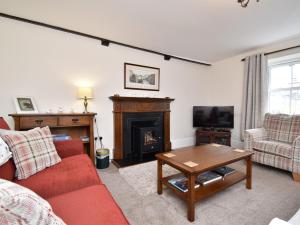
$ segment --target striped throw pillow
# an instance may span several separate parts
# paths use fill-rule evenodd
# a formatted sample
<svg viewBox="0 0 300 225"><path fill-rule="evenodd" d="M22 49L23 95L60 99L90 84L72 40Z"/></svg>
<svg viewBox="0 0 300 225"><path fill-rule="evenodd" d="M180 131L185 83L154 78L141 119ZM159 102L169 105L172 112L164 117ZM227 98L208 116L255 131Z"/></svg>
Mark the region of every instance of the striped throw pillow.
<svg viewBox="0 0 300 225"><path fill-rule="evenodd" d="M6 180L0 179L0 224L3 225L21 224L32 225L65 225L61 218L55 215L50 204L32 191L26 188Z"/></svg>
<svg viewBox="0 0 300 225"><path fill-rule="evenodd" d="M43 128L37 128L24 132L18 132L16 133L3 135L2 138L8 145L12 153L14 162L16 166L17 177L19 180L28 178L30 176L46 168L56 164L62 161L57 153L49 127L45 127Z"/></svg>

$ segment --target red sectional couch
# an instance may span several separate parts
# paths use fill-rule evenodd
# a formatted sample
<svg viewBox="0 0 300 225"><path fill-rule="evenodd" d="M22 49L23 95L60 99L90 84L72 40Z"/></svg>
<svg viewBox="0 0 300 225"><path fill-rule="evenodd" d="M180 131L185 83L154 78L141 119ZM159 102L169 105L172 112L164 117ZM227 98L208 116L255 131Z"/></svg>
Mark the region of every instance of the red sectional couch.
<svg viewBox="0 0 300 225"><path fill-rule="evenodd" d="M48 201L57 215L63 219L66 224L71 225L97 225L101 224L106 225L121 225L129 224L121 210L112 197L110 193L101 181L93 164L89 157L84 152L83 143L79 140L56 142L55 145L58 153L62 160L61 162L34 175L24 180L16 180L14 176L15 172L15 167L12 159L0 167L0 178L9 180L19 184L32 190ZM5 130L9 128L3 119L4 118L0 118L0 128Z"/></svg>

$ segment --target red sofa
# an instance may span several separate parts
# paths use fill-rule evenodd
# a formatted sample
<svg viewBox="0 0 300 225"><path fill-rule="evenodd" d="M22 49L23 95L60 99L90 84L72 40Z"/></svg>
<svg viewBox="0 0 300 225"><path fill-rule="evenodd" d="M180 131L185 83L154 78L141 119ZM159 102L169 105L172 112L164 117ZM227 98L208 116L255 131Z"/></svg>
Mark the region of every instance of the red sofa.
<svg viewBox="0 0 300 225"><path fill-rule="evenodd" d="M61 162L38 173L24 180L16 180L14 176L16 170L12 159L0 167L0 178L9 180L19 184L32 190L48 201L56 214L63 219L66 224L71 225L97 225L101 224L106 225L121 225L129 224L122 212L103 183L102 183L92 162L88 156L84 152L83 143L79 140L56 142L55 145L58 153L62 160ZM0 116L0 129L10 129L5 121Z"/></svg>

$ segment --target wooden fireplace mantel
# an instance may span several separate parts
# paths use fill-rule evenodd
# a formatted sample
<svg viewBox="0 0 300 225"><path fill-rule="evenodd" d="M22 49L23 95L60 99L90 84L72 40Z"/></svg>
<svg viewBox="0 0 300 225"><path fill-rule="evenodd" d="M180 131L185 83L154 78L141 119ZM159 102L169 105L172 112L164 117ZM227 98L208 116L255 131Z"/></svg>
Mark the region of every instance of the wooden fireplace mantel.
<svg viewBox="0 0 300 225"><path fill-rule="evenodd" d="M164 120L164 151L171 151L170 132L170 103L175 100L167 97L165 98L159 98L137 97L128 97L115 95L109 97L113 102L114 124L114 159L123 159L123 113L134 112L163 112L164 117L163 122Z"/></svg>

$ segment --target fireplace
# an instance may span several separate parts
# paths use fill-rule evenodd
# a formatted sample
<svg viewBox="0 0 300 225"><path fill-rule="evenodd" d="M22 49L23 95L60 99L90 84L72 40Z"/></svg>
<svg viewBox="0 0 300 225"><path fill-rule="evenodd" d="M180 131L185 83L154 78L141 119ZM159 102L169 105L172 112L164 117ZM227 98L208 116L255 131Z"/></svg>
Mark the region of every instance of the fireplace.
<svg viewBox="0 0 300 225"><path fill-rule="evenodd" d="M138 113L123 113L123 159L128 161L137 162L142 162L147 161L153 159L155 154L164 151L164 147L163 126L163 113L159 112L155 113L147 112L142 112Z"/></svg>
<svg viewBox="0 0 300 225"><path fill-rule="evenodd" d="M109 97L113 102L114 126L114 153L112 162L118 167L122 167L135 164L146 161L153 160L156 153L161 152L166 152L171 150L170 133L170 103L175 99L167 98L156 98L134 97L124 97L116 95Z"/></svg>

